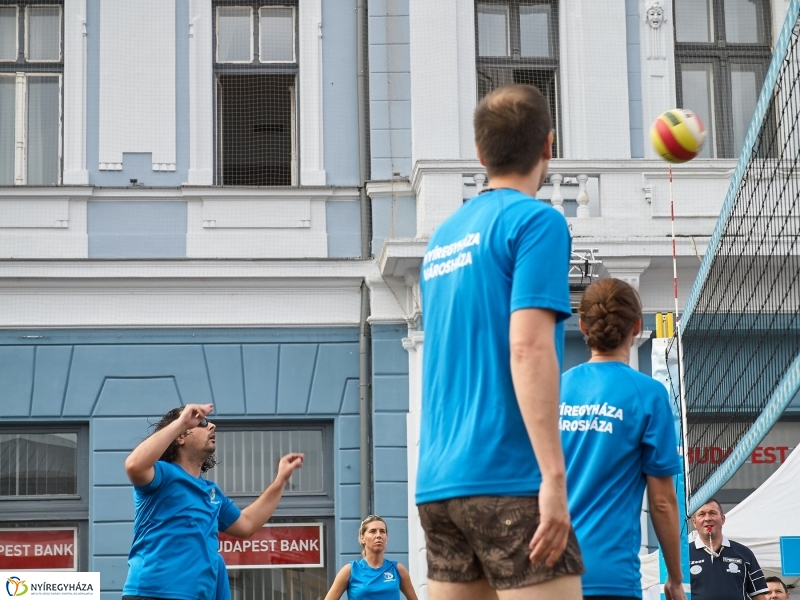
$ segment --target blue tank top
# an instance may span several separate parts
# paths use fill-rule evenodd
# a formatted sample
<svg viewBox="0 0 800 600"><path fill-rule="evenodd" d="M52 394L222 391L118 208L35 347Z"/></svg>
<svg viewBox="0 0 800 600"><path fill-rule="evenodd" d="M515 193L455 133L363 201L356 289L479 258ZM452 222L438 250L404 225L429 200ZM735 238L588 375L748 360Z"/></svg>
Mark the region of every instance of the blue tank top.
<svg viewBox="0 0 800 600"><path fill-rule="evenodd" d="M400 600L400 578L397 566L397 562L385 559L380 567L372 568L363 557L360 561L350 561L351 572L347 590L348 600Z"/></svg>

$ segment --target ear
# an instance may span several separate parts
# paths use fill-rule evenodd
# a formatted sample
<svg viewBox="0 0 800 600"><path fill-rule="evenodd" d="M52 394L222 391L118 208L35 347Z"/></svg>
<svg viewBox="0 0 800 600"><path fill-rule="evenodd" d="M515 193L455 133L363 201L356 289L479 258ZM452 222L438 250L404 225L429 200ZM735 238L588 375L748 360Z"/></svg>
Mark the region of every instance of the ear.
<svg viewBox="0 0 800 600"><path fill-rule="evenodd" d="M582 334L584 335L588 335L585 324L582 319L579 318L579 328Z"/></svg>
<svg viewBox="0 0 800 600"><path fill-rule="evenodd" d="M476 142L475 147L476 147L476 151L480 164L485 167L485 162L483 157L482 156L481 151Z"/></svg>
<svg viewBox="0 0 800 600"><path fill-rule="evenodd" d="M552 159L552 148L554 139L554 135L552 131L548 135L545 142L543 149L541 158L548 161Z"/></svg>
<svg viewBox="0 0 800 600"><path fill-rule="evenodd" d="M642 320L640 319L635 322L633 326L632 333L634 338L638 336L639 336L642 331Z"/></svg>

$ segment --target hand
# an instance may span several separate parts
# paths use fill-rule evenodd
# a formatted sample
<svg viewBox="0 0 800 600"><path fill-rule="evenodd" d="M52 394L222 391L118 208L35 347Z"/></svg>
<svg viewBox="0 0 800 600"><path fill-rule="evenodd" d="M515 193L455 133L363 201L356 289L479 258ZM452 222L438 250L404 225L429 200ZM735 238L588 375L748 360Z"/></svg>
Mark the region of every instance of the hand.
<svg viewBox="0 0 800 600"><path fill-rule="evenodd" d="M667 600L686 600L686 597L681 580L674 580L669 577L667 581L664 585L664 593Z"/></svg>
<svg viewBox="0 0 800 600"><path fill-rule="evenodd" d="M278 467L278 473L275 479L286 483L288 482L292 474L297 468L301 468L304 458L304 453L291 453L281 457Z"/></svg>
<svg viewBox="0 0 800 600"><path fill-rule="evenodd" d="M191 429L197 426L200 421L213 411L213 404L197 405L199 404L189 404L184 407L178 420L181 422L185 429Z"/></svg>
<svg viewBox="0 0 800 600"><path fill-rule="evenodd" d="M540 487L538 499L540 516L540 522L529 545L532 551L529 556L532 563L544 561L547 567L552 567L560 557L566 548L571 525L567 504L566 486L563 480L555 482L544 479Z"/></svg>

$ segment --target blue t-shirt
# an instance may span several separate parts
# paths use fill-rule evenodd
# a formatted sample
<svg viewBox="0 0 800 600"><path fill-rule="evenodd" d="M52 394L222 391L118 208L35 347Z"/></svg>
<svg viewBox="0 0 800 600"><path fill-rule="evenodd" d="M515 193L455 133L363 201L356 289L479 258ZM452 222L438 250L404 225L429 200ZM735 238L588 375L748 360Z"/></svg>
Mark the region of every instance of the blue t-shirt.
<svg viewBox="0 0 800 600"><path fill-rule="evenodd" d="M675 475L681 471L682 463L678 453L673 416L665 387L660 383L620 362L589 362L570 369L562 377L560 423L567 470L567 483L570 513L582 553L586 572L582 577L583 595L641 596L639 548L641 544L640 514L647 475L658 477Z"/></svg>
<svg viewBox="0 0 800 600"><path fill-rule="evenodd" d="M226 565L222 556L218 553L217 555L218 559L216 587L215 600L231 600L230 585Z"/></svg>
<svg viewBox="0 0 800 600"><path fill-rule="evenodd" d="M135 509L133 542L128 560L129 570L122 595L192 600L199 599L212 600L216 597L218 564L218 531L224 531L240 517L240 511L215 483L189 474L180 466L162 461L156 461L154 479L146 486L134 487L133 492ZM181 577L189 565L191 570L191 577Z"/></svg>
<svg viewBox="0 0 800 600"><path fill-rule="evenodd" d="M372 568L363 557L361 560L351 561L351 572L347 590L348 600L398 600L400 596L400 578L396 561L385 559L380 568Z"/></svg>
<svg viewBox="0 0 800 600"><path fill-rule="evenodd" d="M571 315L568 280L570 249L569 231L564 217L549 205L515 190L499 189L471 198L434 232L423 262L421 280L425 336L419 465L416 493L417 504L475 495L516 496L536 496L542 478L515 395L510 368L509 324L512 311L531 308L549 309L557 313L556 346L559 362L563 352L564 334L562 321Z"/></svg>

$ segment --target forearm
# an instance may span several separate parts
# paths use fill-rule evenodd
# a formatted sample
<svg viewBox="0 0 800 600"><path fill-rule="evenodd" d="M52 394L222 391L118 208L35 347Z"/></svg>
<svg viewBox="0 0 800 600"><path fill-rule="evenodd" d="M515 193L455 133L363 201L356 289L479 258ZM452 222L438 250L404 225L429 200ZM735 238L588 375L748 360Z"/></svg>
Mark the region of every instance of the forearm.
<svg viewBox="0 0 800 600"><path fill-rule="evenodd" d="M671 477L667 478L660 478L648 477L648 500L651 520L660 545L662 554L669 577L676 581L682 581L681 550L680 527L679 522L677 500Z"/></svg>
<svg viewBox="0 0 800 600"><path fill-rule="evenodd" d="M554 345L545 344L531 346L525 349L519 348L512 353L511 370L516 394L520 409L543 479L564 481L565 477L565 467L558 424L559 386L559 368Z"/></svg>
<svg viewBox="0 0 800 600"><path fill-rule="evenodd" d="M183 431L184 425L179 421L174 421L166 427L150 436L137 446L126 459L125 464L126 472L132 480L139 474L151 469L171 444Z"/></svg>
<svg viewBox="0 0 800 600"><path fill-rule="evenodd" d="M254 502L242 510L241 516L246 527L245 534L241 537L249 537L265 524L273 514L279 502L287 481L278 477L270 485Z"/></svg>

